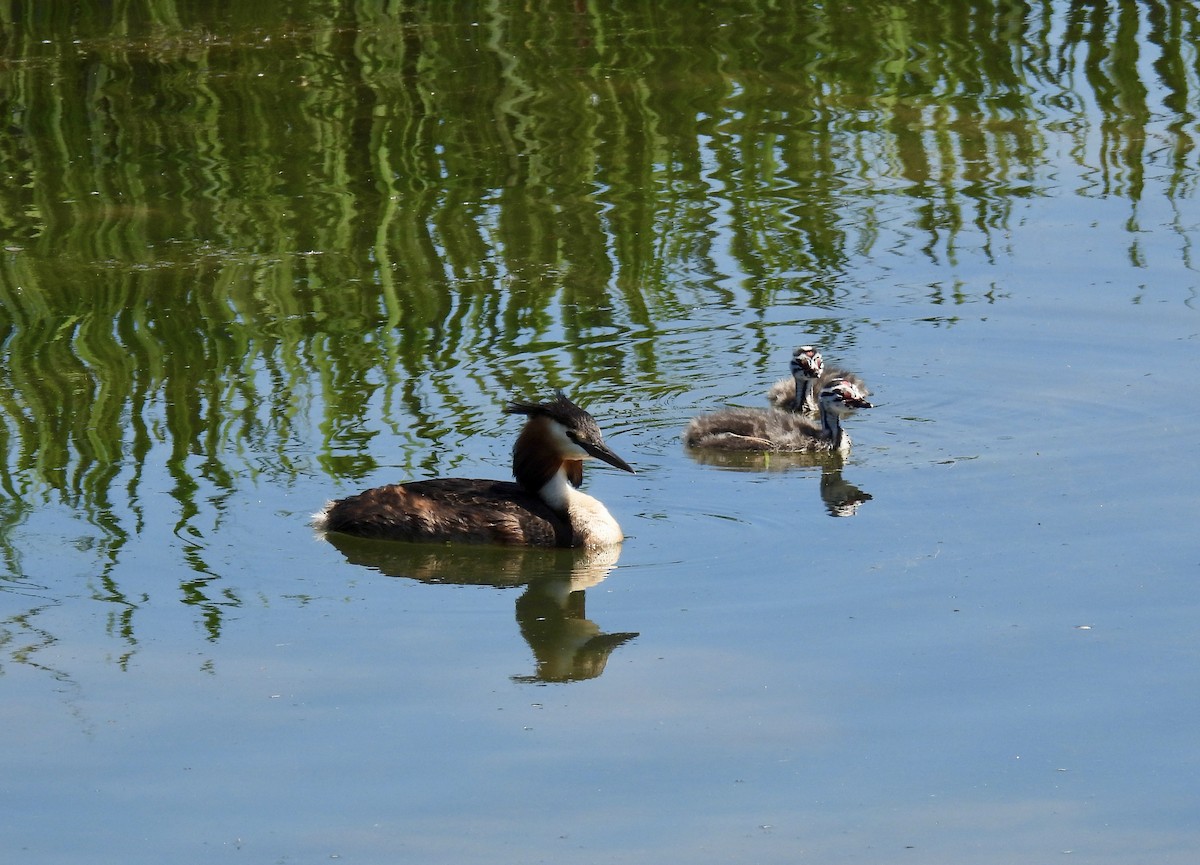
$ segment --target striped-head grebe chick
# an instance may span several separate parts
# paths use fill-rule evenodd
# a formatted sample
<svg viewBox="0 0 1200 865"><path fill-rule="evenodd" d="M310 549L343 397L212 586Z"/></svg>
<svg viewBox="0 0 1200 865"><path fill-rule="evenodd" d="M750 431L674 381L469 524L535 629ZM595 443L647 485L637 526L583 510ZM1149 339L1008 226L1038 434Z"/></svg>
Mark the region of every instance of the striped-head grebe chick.
<svg viewBox="0 0 1200 865"><path fill-rule="evenodd" d="M768 391L768 402L777 408L797 412L801 411L818 412L817 383L823 373L823 358L817 349L809 344L795 348L790 364L792 377L778 380Z"/></svg>
<svg viewBox="0 0 1200 865"><path fill-rule="evenodd" d="M504 413L524 415L528 418L513 447L513 472L516 482L467 479L436 479L378 487L328 504L312 521L318 530L374 538L413 541L446 541L546 547L607 547L622 542L621 528L601 502L577 489L583 479L583 461L593 457L632 474L633 469L606 446L594 418L559 391L553 400L543 403L511 402Z"/></svg>
<svg viewBox="0 0 1200 865"><path fill-rule="evenodd" d="M729 408L694 418L685 430L684 441L688 447L748 451L807 452L847 452L851 445L849 436L842 427L842 420L851 410L872 407L857 383L849 379L834 379L824 384L819 395L820 418L818 423L800 414L772 409Z"/></svg>

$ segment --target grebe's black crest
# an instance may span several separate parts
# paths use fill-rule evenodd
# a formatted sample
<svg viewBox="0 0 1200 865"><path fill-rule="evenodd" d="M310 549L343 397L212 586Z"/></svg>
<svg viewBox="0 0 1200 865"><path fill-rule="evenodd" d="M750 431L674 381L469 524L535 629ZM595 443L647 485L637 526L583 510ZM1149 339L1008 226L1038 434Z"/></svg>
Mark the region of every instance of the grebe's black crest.
<svg viewBox="0 0 1200 865"><path fill-rule="evenodd" d="M504 412L526 416L526 422L513 448L513 473L516 483L469 479L435 479L378 487L329 504L313 518L313 525L321 531L392 540L470 542L528 546L601 547L619 543L623 538L618 524L599 501L575 489L582 483L584 459L596 458L632 474L633 468L608 448L593 417L558 391L554 399L543 403L513 401Z"/></svg>
<svg viewBox="0 0 1200 865"><path fill-rule="evenodd" d="M513 474L519 484L531 492L537 492L562 468L571 484L576 487L582 484L584 458L593 457L625 471L634 473L633 469L604 443L601 431L591 415L566 397L560 389L553 400L541 403L513 401L505 408L505 413L524 415L530 419L513 448Z"/></svg>
<svg viewBox="0 0 1200 865"><path fill-rule="evenodd" d="M595 437L600 439L601 435L593 417L586 411L571 401L562 390L556 390L554 399L539 403L514 400L509 403L504 410L506 414L518 414L530 417L537 416L546 416L559 422L565 427L587 427Z"/></svg>

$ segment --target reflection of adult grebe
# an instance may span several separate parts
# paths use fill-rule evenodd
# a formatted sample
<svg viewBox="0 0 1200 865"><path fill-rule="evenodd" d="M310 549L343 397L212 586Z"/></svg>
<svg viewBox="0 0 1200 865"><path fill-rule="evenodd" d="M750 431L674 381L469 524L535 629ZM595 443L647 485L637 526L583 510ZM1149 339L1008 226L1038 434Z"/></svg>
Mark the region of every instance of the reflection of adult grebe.
<svg viewBox="0 0 1200 865"><path fill-rule="evenodd" d="M820 425L798 414L772 409L729 408L694 418L685 430L684 440L688 447L748 451L813 452L848 452L851 443L840 422L852 409L872 407L856 381L849 379L832 379L821 388L819 399Z"/></svg>
<svg viewBox="0 0 1200 865"><path fill-rule="evenodd" d="M546 682L568 682L595 678L602 674L613 650L639 636L636 632L605 632L587 616L585 592L580 587L579 575L573 572L569 581L561 578L534 581L516 602L516 618L521 632L534 654L537 670L531 675L512 676L513 681L533 683ZM597 562L586 566L593 571L598 567ZM616 557L613 553L609 570L615 565Z"/></svg>
<svg viewBox="0 0 1200 865"><path fill-rule="evenodd" d="M504 412L525 415L528 419L513 448L513 475L517 483L474 479L438 479L382 486L330 503L312 519L319 530L373 538L413 541L450 541L524 546L601 547L619 543L623 537L620 527L601 502L575 489L583 480L583 459L596 458L632 474L633 469L605 445L594 418L559 391L553 400L543 403L511 402Z"/></svg>
<svg viewBox="0 0 1200 865"><path fill-rule="evenodd" d="M790 364L792 377L778 380L768 391L768 402L777 408L795 412L819 412L818 394L823 386L837 379L853 382L864 399L870 392L859 377L842 369L825 370L822 356L815 347L807 345L795 348Z"/></svg>
<svg viewBox="0 0 1200 865"><path fill-rule="evenodd" d="M602 673L612 652L639 635L631 631L607 632L585 614L585 591L601 583L616 566L621 548L617 545L577 550L490 546L464 548L441 544L403 544L331 533L327 539L353 564L371 568L389 576L416 580L427 584L478 585L500 588L526 587L516 602L516 622L537 663L532 675L514 675L514 682L567 682L595 678Z"/></svg>

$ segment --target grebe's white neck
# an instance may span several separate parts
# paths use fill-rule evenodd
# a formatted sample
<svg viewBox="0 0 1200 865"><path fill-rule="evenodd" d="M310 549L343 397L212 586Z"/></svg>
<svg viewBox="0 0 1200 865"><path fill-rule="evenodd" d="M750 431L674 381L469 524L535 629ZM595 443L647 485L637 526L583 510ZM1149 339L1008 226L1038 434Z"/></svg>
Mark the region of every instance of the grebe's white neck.
<svg viewBox="0 0 1200 865"><path fill-rule="evenodd" d="M619 525L606 508L599 500L579 490L569 481L564 464L538 491L538 495L546 504L557 512L564 515L582 546L591 547L611 546L622 542L623 534Z"/></svg>

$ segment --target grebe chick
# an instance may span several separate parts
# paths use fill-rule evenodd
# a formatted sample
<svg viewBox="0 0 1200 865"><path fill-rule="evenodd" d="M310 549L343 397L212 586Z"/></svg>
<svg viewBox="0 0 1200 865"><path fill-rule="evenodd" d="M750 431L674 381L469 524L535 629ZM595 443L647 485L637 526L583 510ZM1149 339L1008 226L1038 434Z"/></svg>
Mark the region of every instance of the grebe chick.
<svg viewBox="0 0 1200 865"><path fill-rule="evenodd" d="M834 379L824 384L819 395L820 418L819 424L799 414L773 409L729 408L694 418L685 430L684 440L688 447L748 451L809 452L848 452L851 445L849 436L842 428L842 420L852 409L873 407L855 381L848 379Z"/></svg>
<svg viewBox="0 0 1200 865"><path fill-rule="evenodd" d="M768 400L771 405L784 410L796 412L819 412L818 395L822 387L837 379L853 382L863 398L871 393L859 376L842 369L826 369L821 354L812 346L800 346L795 349L790 365L793 378L780 379L768 390Z"/></svg>
<svg viewBox="0 0 1200 865"><path fill-rule="evenodd" d="M600 501L575 489L582 483L584 459L595 458L632 474L634 470L606 446L594 418L559 391L553 400L543 403L511 402L503 411L528 417L513 447L513 472L516 482L468 479L437 479L382 486L330 503L312 519L317 530L374 538L410 541L446 541L546 547L604 547L620 543L623 537L620 527Z"/></svg>
<svg viewBox="0 0 1200 865"><path fill-rule="evenodd" d="M809 344L795 348L790 364L792 377L778 380L768 391L768 402L778 408L795 412L804 411L815 412L819 410L816 384L823 374L823 358L817 349Z"/></svg>

